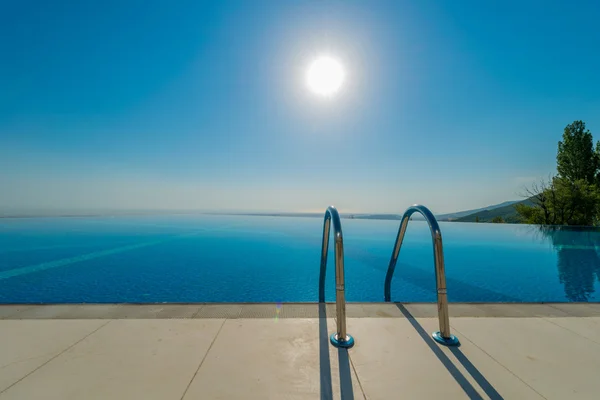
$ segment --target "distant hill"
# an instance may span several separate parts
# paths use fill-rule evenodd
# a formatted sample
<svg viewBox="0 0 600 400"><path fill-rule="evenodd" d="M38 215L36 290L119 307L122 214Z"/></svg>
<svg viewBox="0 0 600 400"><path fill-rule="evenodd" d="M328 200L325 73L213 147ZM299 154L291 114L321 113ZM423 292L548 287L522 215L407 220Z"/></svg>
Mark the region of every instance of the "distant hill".
<svg viewBox="0 0 600 400"><path fill-rule="evenodd" d="M470 215L489 210L493 210L513 205L518 203L522 201L516 200L518 201L507 201L502 203L476 209L469 210L451 213L446 214L442 214L436 215L437 221L456 221L463 217L466 217Z"/></svg>
<svg viewBox="0 0 600 400"><path fill-rule="evenodd" d="M433 213L438 221L457 221L462 217L466 217L475 213L502 208L508 206L521 202L522 201L507 201L502 203L476 209L443 214ZM402 214L355 214L351 215L341 215L342 218L367 219L388 220L399 220L402 218ZM418 220L425 220L420 214L416 213L411 218Z"/></svg>
<svg viewBox="0 0 600 400"><path fill-rule="evenodd" d="M343 215L340 217L345 218L343 217L354 219L388 220L399 220L402 218L402 214L352 214L348 216L347 215Z"/></svg>
<svg viewBox="0 0 600 400"><path fill-rule="evenodd" d="M492 219L496 217L500 217L507 223L518 223L520 222L518 214L515 207L518 204L534 205L530 198L525 200L514 202L507 202L508 204L500 207L483 209L454 220L456 222L476 222L477 220L480 222L491 222Z"/></svg>
<svg viewBox="0 0 600 400"><path fill-rule="evenodd" d="M529 199L524 200L507 201L497 204L475 209L443 214L434 213L438 221L469 222L474 222L478 216L480 222L490 222L494 217L499 216L503 218L507 223L517 223L519 222L517 213L515 209L515 205L520 203L533 204ZM400 220L403 214L359 214L341 213L340 217L344 219L391 220ZM242 215L271 216L304 217L321 217L325 214L324 213L242 213ZM425 220L420 214L416 213L410 218L417 220Z"/></svg>

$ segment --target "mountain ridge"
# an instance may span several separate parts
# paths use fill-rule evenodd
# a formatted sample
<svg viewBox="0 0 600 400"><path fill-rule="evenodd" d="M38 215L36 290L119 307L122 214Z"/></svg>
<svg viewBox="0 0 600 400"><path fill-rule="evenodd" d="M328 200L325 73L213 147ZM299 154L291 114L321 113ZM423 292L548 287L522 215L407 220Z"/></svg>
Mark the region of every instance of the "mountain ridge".
<svg viewBox="0 0 600 400"><path fill-rule="evenodd" d="M489 211L510 206L513 206L521 202L521 200L514 200L512 201L508 201L475 209L455 212L453 213L439 214L435 217L440 221L452 221L457 220L464 217L489 210Z"/></svg>
<svg viewBox="0 0 600 400"><path fill-rule="evenodd" d="M534 205L534 203L531 198L529 198L511 204L491 209L482 210L459 218L452 221L457 222L492 222L493 219L499 217L506 223L520 223L521 221L515 207L517 204Z"/></svg>

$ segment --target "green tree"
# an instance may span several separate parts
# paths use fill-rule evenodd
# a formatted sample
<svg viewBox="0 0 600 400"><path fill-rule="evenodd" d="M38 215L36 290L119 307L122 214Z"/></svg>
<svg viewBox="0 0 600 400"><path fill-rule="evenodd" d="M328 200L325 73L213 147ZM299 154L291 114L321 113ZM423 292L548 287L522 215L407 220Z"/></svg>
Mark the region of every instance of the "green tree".
<svg viewBox="0 0 600 400"><path fill-rule="evenodd" d="M596 184L599 188L600 186L600 141L598 141L596 145L596 152L595 150L596 155L596 159L598 164L598 168L596 176Z"/></svg>
<svg viewBox="0 0 600 400"><path fill-rule="evenodd" d="M501 216L497 216L495 217L490 221L493 223L505 223L505 221Z"/></svg>
<svg viewBox="0 0 600 400"><path fill-rule="evenodd" d="M558 176L552 178L548 181L533 185L531 189L527 189L526 196L532 205L520 204L515 207L522 222L545 225L591 225L600 224L600 141L594 146L592 134L586 127L584 121L575 121L565 127L562 140L558 142L557 163Z"/></svg>
<svg viewBox="0 0 600 400"><path fill-rule="evenodd" d="M580 179L573 182L561 177L554 177L548 182L543 182L538 185L533 185L532 189L528 189L528 197L533 205L518 204L516 208L522 222L543 225L593 225L599 223L600 211L600 192L597 186Z"/></svg>
<svg viewBox="0 0 600 400"><path fill-rule="evenodd" d="M524 190L526 191L525 196L533 205L528 205L521 203L516 205L515 208L519 216L520 222L531 224L547 225L551 225L555 223L555 219L550 206L550 189L545 181L541 181L539 184L535 183L532 185L531 189L527 188Z"/></svg>
<svg viewBox="0 0 600 400"><path fill-rule="evenodd" d="M475 222L478 223L479 221L479 216L476 216L475 218Z"/></svg>
<svg viewBox="0 0 600 400"><path fill-rule="evenodd" d="M575 121L571 124L567 125L564 129L563 140L558 142L557 165L557 169L559 176L573 182L580 180L584 180L589 183L595 183L600 167L600 141L594 151L593 138L591 132L586 129L586 124L582 121Z"/></svg>

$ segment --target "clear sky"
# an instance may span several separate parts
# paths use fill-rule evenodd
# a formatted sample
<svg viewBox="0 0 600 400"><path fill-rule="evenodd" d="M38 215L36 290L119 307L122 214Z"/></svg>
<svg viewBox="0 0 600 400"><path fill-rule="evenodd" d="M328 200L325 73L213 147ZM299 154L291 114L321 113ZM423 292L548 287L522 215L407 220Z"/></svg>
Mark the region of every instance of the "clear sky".
<svg viewBox="0 0 600 400"><path fill-rule="evenodd" d="M303 1L152 1L148 0L3 1L0 6L0 209L92 209L108 208L294 211L320 211L333 203L343 212L402 212L410 203L424 203L437 213L463 210L519 198L522 186L555 171L556 146L565 125L576 119L584 120L600 140L600 4L596 1L483 1L479 0ZM306 73L311 62L323 55L335 56L347 74L340 91L330 98L322 98L306 88Z"/></svg>

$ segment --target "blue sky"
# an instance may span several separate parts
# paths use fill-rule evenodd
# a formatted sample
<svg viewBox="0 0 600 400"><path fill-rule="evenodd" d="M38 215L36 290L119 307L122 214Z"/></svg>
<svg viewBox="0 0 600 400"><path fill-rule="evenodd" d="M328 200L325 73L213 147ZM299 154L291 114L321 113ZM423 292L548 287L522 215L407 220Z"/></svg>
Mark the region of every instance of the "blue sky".
<svg viewBox="0 0 600 400"><path fill-rule="evenodd" d="M163 209L321 211L330 203L344 212L400 212L411 203L423 203L438 213L462 210L519 198L522 186L555 171L556 146L565 125L581 118L600 140L600 32L597 28L600 6L596 1L312 1L59 1L5 1L0 8L0 209ZM343 64L347 76L341 91L329 99L320 98L306 89L305 76L309 63L324 53L333 56Z"/></svg>

